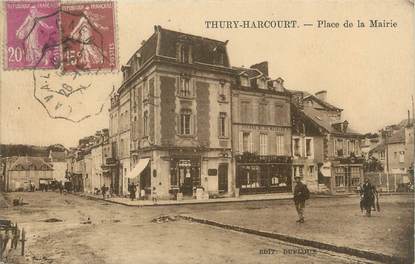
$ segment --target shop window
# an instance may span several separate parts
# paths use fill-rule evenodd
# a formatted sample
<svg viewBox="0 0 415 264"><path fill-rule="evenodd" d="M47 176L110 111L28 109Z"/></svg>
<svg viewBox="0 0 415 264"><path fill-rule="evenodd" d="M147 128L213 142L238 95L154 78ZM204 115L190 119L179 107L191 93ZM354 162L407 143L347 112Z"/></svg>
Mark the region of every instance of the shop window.
<svg viewBox="0 0 415 264"><path fill-rule="evenodd" d="M180 114L180 129L179 131L181 135L191 135L192 133L191 125L192 114L190 109L183 109Z"/></svg>
<svg viewBox="0 0 415 264"><path fill-rule="evenodd" d="M240 167L240 171L241 179L240 177L241 184L241 188L257 188L262 186L263 182L261 179L261 174L260 167L258 166L242 166Z"/></svg>
<svg viewBox="0 0 415 264"><path fill-rule="evenodd" d="M266 134L260 134L260 155L268 155L268 135Z"/></svg>
<svg viewBox="0 0 415 264"><path fill-rule="evenodd" d="M220 112L219 115L219 137L227 137L227 119L227 114L224 112Z"/></svg>
<svg viewBox="0 0 415 264"><path fill-rule="evenodd" d="M273 187L283 187L290 186L290 181L289 183L290 178L286 176L290 174L289 173L286 167L282 167L277 165L272 165L270 169L271 185Z"/></svg>
<svg viewBox="0 0 415 264"><path fill-rule="evenodd" d="M345 183L345 171L343 167L336 167L335 170L335 177L336 187L344 187Z"/></svg>
<svg viewBox="0 0 415 264"><path fill-rule="evenodd" d="M192 93L190 85L190 79L185 77L181 77L180 80L179 96L184 97L192 97Z"/></svg>
<svg viewBox="0 0 415 264"><path fill-rule="evenodd" d="M284 135L276 135L276 155L282 156L282 154L283 156L285 152L284 149Z"/></svg>
<svg viewBox="0 0 415 264"><path fill-rule="evenodd" d="M351 183L352 186L356 186L356 187L360 185L361 168L359 167L350 167Z"/></svg>

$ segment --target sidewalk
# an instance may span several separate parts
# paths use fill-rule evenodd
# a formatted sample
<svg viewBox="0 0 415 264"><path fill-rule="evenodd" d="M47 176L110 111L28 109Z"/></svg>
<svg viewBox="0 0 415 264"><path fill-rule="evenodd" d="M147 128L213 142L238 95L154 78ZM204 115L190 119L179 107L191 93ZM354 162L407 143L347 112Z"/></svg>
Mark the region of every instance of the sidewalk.
<svg viewBox="0 0 415 264"><path fill-rule="evenodd" d="M151 200L137 200L131 201L131 199L126 197L118 197L106 198L105 201L122 205L135 207L152 206L165 206L174 205L197 204L220 203L242 202L249 201L283 200L290 200L294 197L292 193L272 193L270 194L262 194L242 195L238 197L219 198L203 199L205 200L190 199L192 198L181 200L158 200L156 203ZM342 193L333 195L329 194L311 194L311 199L316 198L340 198L353 197L358 195L356 194L346 194ZM104 200L101 195L97 195L85 193L77 193L75 194L88 199L97 200Z"/></svg>
<svg viewBox="0 0 415 264"><path fill-rule="evenodd" d="M105 201L118 204L129 206L135 206L139 207L146 206L164 206L173 205L196 204L221 203L241 202L248 201L276 200L290 200L294 196L290 193L275 193L273 194L265 194L247 195L243 195L238 197L220 198L201 200L194 199L174 200L158 200L156 203L151 200L136 200L132 201L130 198L120 197L114 197L105 199ZM84 197L88 199L99 200L104 200L101 195L97 195L82 193L78 194L79 196Z"/></svg>

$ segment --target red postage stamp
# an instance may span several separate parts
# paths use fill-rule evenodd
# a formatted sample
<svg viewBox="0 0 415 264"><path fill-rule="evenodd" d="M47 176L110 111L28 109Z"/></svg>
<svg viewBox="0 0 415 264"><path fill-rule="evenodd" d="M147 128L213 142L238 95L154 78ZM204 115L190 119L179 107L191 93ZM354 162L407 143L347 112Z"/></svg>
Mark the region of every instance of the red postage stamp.
<svg viewBox="0 0 415 264"><path fill-rule="evenodd" d="M116 69L117 59L117 52L115 40L115 23L114 2L89 2L85 3L69 4L61 3L61 25L62 53L63 70L67 72L85 71L92 70L112 70Z"/></svg>
<svg viewBox="0 0 415 264"><path fill-rule="evenodd" d="M60 63L59 30L59 24L58 20L59 14L59 2L56 0L45 0L41 1L5 1L6 19L6 33L5 68L11 70L38 68L41 69L51 69L59 67Z"/></svg>

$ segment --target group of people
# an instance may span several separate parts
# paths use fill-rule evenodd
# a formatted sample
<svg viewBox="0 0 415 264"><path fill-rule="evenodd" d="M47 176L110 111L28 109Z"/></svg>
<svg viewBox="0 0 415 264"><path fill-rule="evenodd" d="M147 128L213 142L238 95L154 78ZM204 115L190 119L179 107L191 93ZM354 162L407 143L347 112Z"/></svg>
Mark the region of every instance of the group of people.
<svg viewBox="0 0 415 264"><path fill-rule="evenodd" d="M366 216L370 217L372 210L380 212L379 199L379 195L375 186L371 184L368 178L365 178L363 185L361 185L359 189L360 193L360 208L363 215L364 212ZM294 202L298 216L297 223L304 223L304 219L305 201L309 199L310 193L306 185L301 182L301 176L295 176L295 182L296 184L294 188Z"/></svg>

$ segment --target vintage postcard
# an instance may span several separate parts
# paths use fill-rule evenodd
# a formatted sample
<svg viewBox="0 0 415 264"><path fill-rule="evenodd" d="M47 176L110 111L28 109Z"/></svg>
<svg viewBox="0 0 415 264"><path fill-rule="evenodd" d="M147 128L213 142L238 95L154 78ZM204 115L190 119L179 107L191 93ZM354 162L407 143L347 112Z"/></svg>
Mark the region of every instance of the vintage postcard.
<svg viewBox="0 0 415 264"><path fill-rule="evenodd" d="M414 263L414 83L414 2L410 0L302 0L292 1L182 0L5 0L0 2L0 264L101 263L190 263Z"/></svg>

